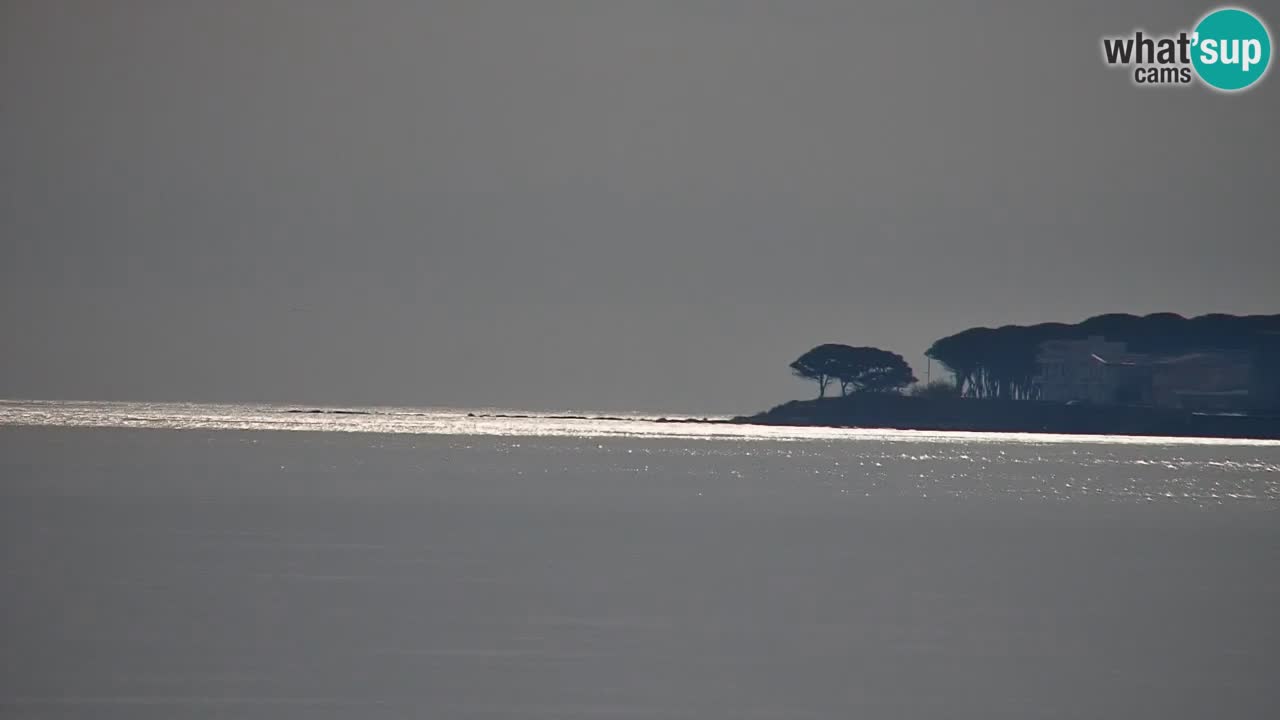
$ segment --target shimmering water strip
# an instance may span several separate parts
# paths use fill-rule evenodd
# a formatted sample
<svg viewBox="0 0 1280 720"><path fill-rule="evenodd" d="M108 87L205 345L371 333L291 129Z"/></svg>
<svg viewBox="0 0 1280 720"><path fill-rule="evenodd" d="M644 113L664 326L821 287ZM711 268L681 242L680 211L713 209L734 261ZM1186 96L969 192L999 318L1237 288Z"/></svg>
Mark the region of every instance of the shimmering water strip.
<svg viewBox="0 0 1280 720"><path fill-rule="evenodd" d="M496 436L678 438L710 440L851 441L1054 444L1071 443L1146 445L1194 445L1280 447L1278 440L939 431L750 425L716 419L701 421L685 417L601 416L483 410L358 407L314 409L274 405L17 400L0 400L0 426L143 428L177 430L259 430L401 434Z"/></svg>

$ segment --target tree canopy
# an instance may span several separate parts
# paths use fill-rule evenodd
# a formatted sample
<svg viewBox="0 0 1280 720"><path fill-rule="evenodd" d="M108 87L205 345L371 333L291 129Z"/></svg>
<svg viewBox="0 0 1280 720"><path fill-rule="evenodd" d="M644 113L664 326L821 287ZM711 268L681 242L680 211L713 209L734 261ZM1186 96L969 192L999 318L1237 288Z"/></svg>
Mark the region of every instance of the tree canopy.
<svg viewBox="0 0 1280 720"><path fill-rule="evenodd" d="M825 397L827 387L833 382L839 382L843 396L854 392L894 392L916 381L911 369L901 355L873 347L855 347L839 344L824 344L810 350L791 363L790 367L795 375L818 382L820 398Z"/></svg>
<svg viewBox="0 0 1280 720"><path fill-rule="evenodd" d="M1171 313L1159 313L1141 317L1127 314L1110 314L1095 316L1077 324L1047 323L1028 326L1010 325L994 329L983 327L971 328L936 341L925 354L955 374L956 385L965 397L1026 399L1038 397L1034 383L1040 344L1052 340L1074 340L1095 336L1126 343L1131 352L1169 354L1211 349L1249 351L1273 358L1280 343L1280 315L1235 316L1218 314L1187 318Z"/></svg>

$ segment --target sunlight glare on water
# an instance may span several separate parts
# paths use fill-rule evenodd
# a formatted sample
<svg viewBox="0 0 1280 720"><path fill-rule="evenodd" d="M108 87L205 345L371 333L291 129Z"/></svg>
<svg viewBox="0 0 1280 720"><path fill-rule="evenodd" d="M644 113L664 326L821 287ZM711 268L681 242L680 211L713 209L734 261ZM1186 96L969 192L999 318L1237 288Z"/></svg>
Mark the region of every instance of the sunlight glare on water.
<svg viewBox="0 0 1280 720"><path fill-rule="evenodd" d="M601 479L685 478L693 492L729 492L789 495L823 493L837 499L888 497L1084 500L1194 504L1248 503L1280 507L1280 442L1275 441L815 428L675 421L640 416L611 417L487 410L360 408L318 410L266 405L237 405L26 401L0 401L0 426L84 427L200 431L302 431L322 442L326 433L384 435L372 444L386 453L411 452L429 436L460 453L459 462L497 456L517 472L546 473L559 468ZM699 477L708 479L709 488L697 489Z"/></svg>
<svg viewBox="0 0 1280 720"><path fill-rule="evenodd" d="M1187 438L841 428L753 425L724 422L727 418L709 418L707 423L688 416L604 416L586 413L540 413L510 410L433 408L422 409L381 407L320 408L258 404L225 404L0 400L0 426L108 427L180 429L263 430L445 435L669 438L802 441L811 440L872 440L904 442L1123 444L1142 445L1220 445L1280 447L1280 440Z"/></svg>

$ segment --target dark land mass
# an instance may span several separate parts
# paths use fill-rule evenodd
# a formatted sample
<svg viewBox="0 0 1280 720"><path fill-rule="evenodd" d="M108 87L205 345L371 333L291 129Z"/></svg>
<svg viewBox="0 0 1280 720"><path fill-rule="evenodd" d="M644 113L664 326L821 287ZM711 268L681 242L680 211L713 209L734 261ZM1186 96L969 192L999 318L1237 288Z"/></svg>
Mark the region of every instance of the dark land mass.
<svg viewBox="0 0 1280 720"><path fill-rule="evenodd" d="M953 398L918 398L889 393L856 393L848 396L789 402L757 415L735 418L734 422L757 424L950 431L1008 432L1260 439L1280 439L1280 416L1198 414L1178 409L1114 405L1068 404L1043 401Z"/></svg>

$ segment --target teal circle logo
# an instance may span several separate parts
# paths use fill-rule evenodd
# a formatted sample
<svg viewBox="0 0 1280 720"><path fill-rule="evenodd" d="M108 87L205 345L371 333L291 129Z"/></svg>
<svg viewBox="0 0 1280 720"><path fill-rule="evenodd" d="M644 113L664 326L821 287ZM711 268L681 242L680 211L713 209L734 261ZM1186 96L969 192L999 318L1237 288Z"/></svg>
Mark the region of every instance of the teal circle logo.
<svg viewBox="0 0 1280 720"><path fill-rule="evenodd" d="M1223 91L1241 90L1254 84L1266 73L1271 54L1271 41L1266 26L1253 14L1237 8L1224 8L1212 12L1204 17L1194 29L1192 62L1197 73L1206 84Z"/></svg>

